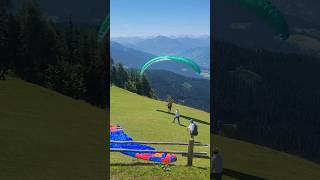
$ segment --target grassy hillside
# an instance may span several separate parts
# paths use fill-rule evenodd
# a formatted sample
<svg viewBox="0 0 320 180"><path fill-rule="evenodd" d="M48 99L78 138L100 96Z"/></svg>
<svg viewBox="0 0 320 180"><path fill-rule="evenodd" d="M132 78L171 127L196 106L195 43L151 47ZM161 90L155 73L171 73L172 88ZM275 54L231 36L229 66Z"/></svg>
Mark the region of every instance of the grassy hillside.
<svg viewBox="0 0 320 180"><path fill-rule="evenodd" d="M48 180L67 179L105 179L107 171L106 161L107 156L104 150L107 119L107 115L106 111L91 106L81 101L74 100L38 86L14 78L10 78L5 81L0 81L0 173L0 179L13 180L23 179L25 180L44 179Z"/></svg>
<svg viewBox="0 0 320 180"><path fill-rule="evenodd" d="M229 138L218 136L214 136L213 142L221 149L224 159L224 179L229 180L233 179L248 180L260 180L267 179L275 180L292 179L290 180L300 179L317 180L320 176L320 166L314 163L301 158L264 147ZM166 111L166 102L156 101L143 97L115 87L111 87L111 122L123 126L128 135L136 140L185 141L189 138L184 127L176 125L171 122L172 115L160 111ZM165 172L156 164L136 159L116 153L111 153L111 175L113 179L129 178L134 179L209 179L209 160L197 159L192 168L186 167L186 158L182 157L178 155L178 161L171 166L169 172ZM196 140L208 143L209 137L209 114L207 113L179 105L178 107L181 111L182 115L194 117L204 122L199 124L200 133ZM156 146L160 149L175 149L184 150L184 147ZM197 151L209 151L205 148L197 148ZM183 119L183 124L187 126L187 121Z"/></svg>
<svg viewBox="0 0 320 180"><path fill-rule="evenodd" d="M74 100L38 86L10 77L7 81L0 81L0 173L0 179L12 180L21 179L27 180L40 179L54 180L59 179L105 179L108 169L106 165L107 155L103 147L105 147L107 114L102 110L91 106L81 101ZM291 179L300 179L317 180L320 176L320 166L316 164L295 156L280 152L260 146L232 139L216 136L213 141L221 148L224 158L225 175L223 179L270 179L274 180ZM188 136L185 128L171 122L172 115L162 112L166 110L165 103L139 96L118 88L112 87L111 92L111 120L113 124L120 124L130 136L137 140L188 141ZM118 153L111 153L111 176L115 179L205 179L209 178L209 160L196 159L192 168L185 166L187 159L178 155L178 161L169 167L170 171L164 171L159 165L125 156ZM196 140L209 143L209 114L195 109L179 106L182 114L198 120L200 134ZM159 149L175 149L184 150L185 147L158 146ZM197 151L207 151L207 148L196 148ZM182 124L187 125L186 119L182 119Z"/></svg>
<svg viewBox="0 0 320 180"><path fill-rule="evenodd" d="M222 150L224 159L225 177L224 179L234 179L253 180L257 179L280 180L288 179L293 180L305 179L312 180L320 180L320 165L314 163L295 156L284 153L277 151L264 147L232 139L219 136L214 136L213 142Z"/></svg>
<svg viewBox="0 0 320 180"><path fill-rule="evenodd" d="M122 89L111 87L111 123L121 125L129 136L136 140L161 141L180 141L187 142L189 138L186 127L188 124L187 120L183 118L179 121L185 126L181 126L172 123L173 115L166 113L166 103L161 101L157 101L131 93ZM111 177L114 179L181 179L209 179L209 169L210 163L208 159L194 159L194 167L186 167L187 159L177 154L178 160L170 167L170 171L165 171L157 164L146 161L136 159L117 153L111 153ZM210 118L208 113L183 106L178 105L177 107L175 104L173 108L179 108L182 115L191 117L198 122L199 134L196 138L196 141L200 141L204 143L209 143L210 139L210 127L209 122ZM153 146L159 149L184 150L187 151L187 147L183 146L168 146L163 145L159 146ZM209 148L201 147L196 147L195 151L209 151Z"/></svg>

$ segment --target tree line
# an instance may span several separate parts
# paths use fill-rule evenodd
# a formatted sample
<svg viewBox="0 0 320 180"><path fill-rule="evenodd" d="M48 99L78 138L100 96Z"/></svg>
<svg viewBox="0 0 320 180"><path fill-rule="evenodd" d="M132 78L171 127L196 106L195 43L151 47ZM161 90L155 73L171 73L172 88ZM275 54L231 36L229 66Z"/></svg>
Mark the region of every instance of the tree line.
<svg viewBox="0 0 320 180"><path fill-rule="evenodd" d="M0 36L1 40L0 49L0 72L6 72L10 69L16 75L25 80L54 90L68 96L78 99L82 99L96 106L103 107L107 106L106 100L108 96L109 84L109 42L107 37L102 44L98 44L97 39L97 31L98 25L87 26L86 28L78 27L72 22L72 17L69 18L69 22L58 24L42 14L38 5L33 1L25 1L19 10L14 13L10 5L10 1L7 0L5 4L1 5L0 24Z"/></svg>
<svg viewBox="0 0 320 180"><path fill-rule="evenodd" d="M147 79L144 75L141 76L137 70L131 69L125 69L122 64L113 64L113 62L110 71L110 83L134 93L152 98L157 98Z"/></svg>

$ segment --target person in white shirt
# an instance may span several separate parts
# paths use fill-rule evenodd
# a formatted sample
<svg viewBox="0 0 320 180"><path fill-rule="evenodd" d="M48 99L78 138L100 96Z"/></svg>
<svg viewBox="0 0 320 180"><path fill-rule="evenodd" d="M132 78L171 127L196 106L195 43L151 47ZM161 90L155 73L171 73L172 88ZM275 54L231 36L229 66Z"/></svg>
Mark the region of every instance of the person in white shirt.
<svg viewBox="0 0 320 180"><path fill-rule="evenodd" d="M219 152L218 148L214 148L211 159L211 172L210 177L211 177L210 179L220 180L222 179L223 171L223 159Z"/></svg>
<svg viewBox="0 0 320 180"><path fill-rule="evenodd" d="M191 119L189 121L190 123L187 129L192 139L193 139L195 134L194 133L196 126L195 122Z"/></svg>
<svg viewBox="0 0 320 180"><path fill-rule="evenodd" d="M180 126L180 121L179 117L180 119L180 114L179 109L176 109L175 116L173 120L173 122L174 124L176 119L177 119Z"/></svg>

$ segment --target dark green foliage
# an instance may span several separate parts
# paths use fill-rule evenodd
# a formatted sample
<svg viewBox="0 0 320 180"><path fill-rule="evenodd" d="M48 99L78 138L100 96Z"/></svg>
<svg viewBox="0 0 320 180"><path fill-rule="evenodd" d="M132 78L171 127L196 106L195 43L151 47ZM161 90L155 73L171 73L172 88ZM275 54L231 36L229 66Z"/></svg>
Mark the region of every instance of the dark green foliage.
<svg viewBox="0 0 320 180"><path fill-rule="evenodd" d="M70 96L78 99L84 97L86 90L84 78L84 67L79 64L75 65L71 65L70 63L63 61L61 61L54 66L49 64L47 70L46 68L44 83L45 86L68 96Z"/></svg>
<svg viewBox="0 0 320 180"><path fill-rule="evenodd" d="M10 7L11 4L9 0L1 0L0 5L0 77L1 75L3 79L6 71L7 71L9 64L9 54L5 53L7 52L9 47L9 43L10 17L9 11Z"/></svg>
<svg viewBox="0 0 320 180"><path fill-rule="evenodd" d="M135 93L152 98L156 98L156 96L151 87L147 79L144 75L140 76L139 72L135 70L132 69L128 70L125 69L122 64L116 64L111 67L110 75L111 83L121 88L123 88L134 93Z"/></svg>
<svg viewBox="0 0 320 180"><path fill-rule="evenodd" d="M116 67L115 85L119 87L123 87L121 88L125 87L125 83L129 80L128 77L128 75L126 71L123 67L122 64L117 64Z"/></svg>
<svg viewBox="0 0 320 180"><path fill-rule="evenodd" d="M42 14L38 6L39 5L32 0L25 1L22 7L15 16L8 15L5 22L5 26L0 26L0 38L4 37L7 40L2 42L6 42L4 46L1 45L1 60L19 76L23 79L52 89L65 95L78 99L83 99L90 103L100 107L105 107L108 105L107 98L108 94L109 74L107 73L109 68L109 59L108 57L109 45L108 41L101 43L101 47L97 42L97 27L88 25L84 28L80 27L73 23L71 17L66 26L59 27L51 20ZM2 28L6 33L2 35ZM1 25L3 20L1 19Z"/></svg>
<svg viewBox="0 0 320 180"><path fill-rule="evenodd" d="M138 93L141 94L145 95L149 97L152 97L152 90L150 86L148 81L144 75L141 77L140 86L139 90L138 88Z"/></svg>

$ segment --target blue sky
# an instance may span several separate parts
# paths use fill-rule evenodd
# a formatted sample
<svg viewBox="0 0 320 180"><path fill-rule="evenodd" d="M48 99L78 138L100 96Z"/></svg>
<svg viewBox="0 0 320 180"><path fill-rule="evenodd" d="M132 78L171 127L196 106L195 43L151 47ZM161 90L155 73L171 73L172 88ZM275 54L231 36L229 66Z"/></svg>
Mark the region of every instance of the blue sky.
<svg viewBox="0 0 320 180"><path fill-rule="evenodd" d="M138 36L142 37L159 35L172 36L177 36L194 35L192 36L206 35L210 35L210 0L110 0L111 37L130 36Z"/></svg>

